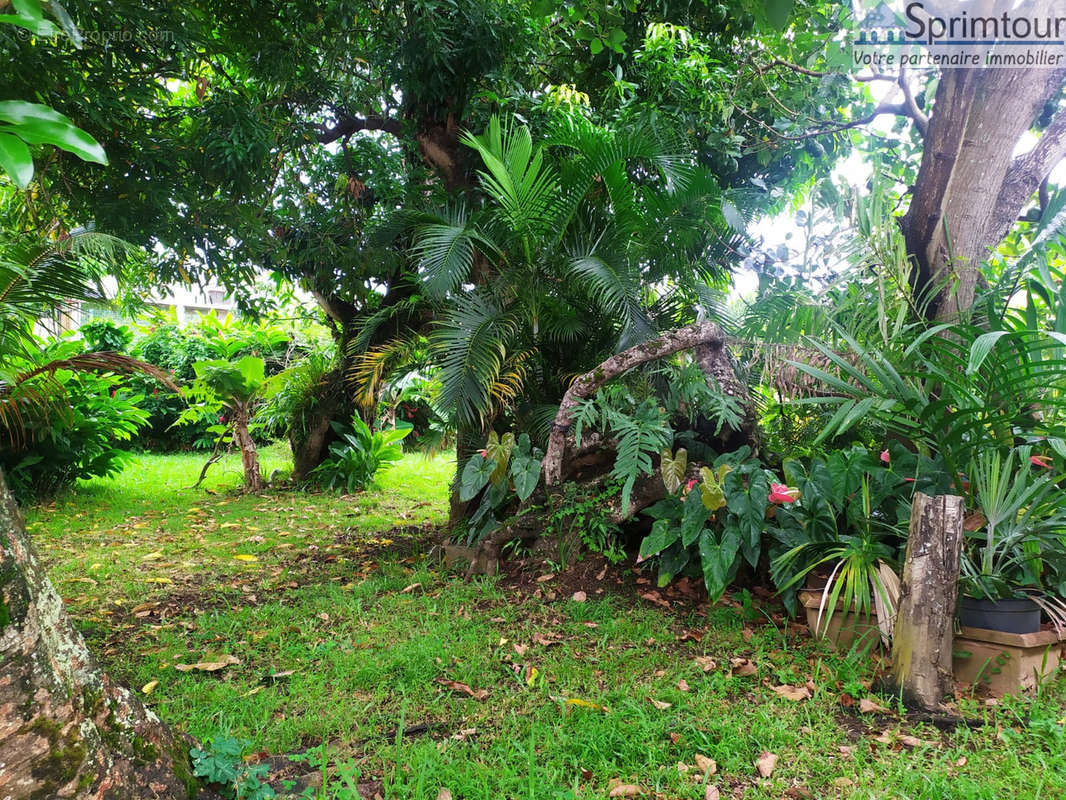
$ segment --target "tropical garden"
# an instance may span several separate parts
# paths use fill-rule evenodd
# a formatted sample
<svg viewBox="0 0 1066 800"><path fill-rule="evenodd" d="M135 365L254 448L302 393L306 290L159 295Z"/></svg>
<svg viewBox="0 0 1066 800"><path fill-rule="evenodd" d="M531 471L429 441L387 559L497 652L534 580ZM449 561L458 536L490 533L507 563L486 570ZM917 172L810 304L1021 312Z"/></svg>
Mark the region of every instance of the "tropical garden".
<svg viewBox="0 0 1066 800"><path fill-rule="evenodd" d="M339 0L281 3L0 0L0 798L553 798L1057 797L1066 794L1066 433L1066 68L879 69L854 63L851 39L867 8L803 0ZM188 315L176 297L220 286L228 305Z"/></svg>

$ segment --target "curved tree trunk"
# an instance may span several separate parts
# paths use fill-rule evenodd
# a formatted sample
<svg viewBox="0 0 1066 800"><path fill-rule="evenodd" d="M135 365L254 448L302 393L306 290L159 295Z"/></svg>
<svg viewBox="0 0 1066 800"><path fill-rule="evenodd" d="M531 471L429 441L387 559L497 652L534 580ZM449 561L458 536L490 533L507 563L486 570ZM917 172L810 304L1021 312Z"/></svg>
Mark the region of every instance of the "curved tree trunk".
<svg viewBox="0 0 1066 800"><path fill-rule="evenodd" d="M736 379L731 366L722 369L713 362L727 356L724 334L715 323L703 322L670 331L612 356L593 370L578 377L565 393L552 426L546 453L542 462L542 475L546 486L550 488L559 484L565 478L565 464L568 448L568 438L574 411L581 401L590 397L605 384L638 366L682 351L698 348L697 359L706 375L725 375L726 369L733 377L730 387L734 386ZM729 391L726 386L720 383L722 390Z"/></svg>
<svg viewBox="0 0 1066 800"><path fill-rule="evenodd" d="M187 755L192 741L169 729L128 690L112 682L95 664L31 546L14 501L0 477L0 798L15 800L66 798L129 800L202 797Z"/></svg>

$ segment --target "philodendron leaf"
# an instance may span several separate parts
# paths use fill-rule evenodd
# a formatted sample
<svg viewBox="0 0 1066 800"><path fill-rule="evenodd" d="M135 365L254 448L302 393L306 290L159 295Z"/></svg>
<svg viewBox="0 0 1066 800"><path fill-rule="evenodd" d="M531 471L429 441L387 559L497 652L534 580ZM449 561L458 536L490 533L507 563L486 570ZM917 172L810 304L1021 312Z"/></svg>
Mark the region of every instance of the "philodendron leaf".
<svg viewBox="0 0 1066 800"><path fill-rule="evenodd" d="M473 499L489 482L491 476L496 467L495 461L487 460L480 454L475 454L465 465L461 476L460 493L460 500L466 502Z"/></svg>
<svg viewBox="0 0 1066 800"><path fill-rule="evenodd" d="M729 532L723 532L721 544L716 540L715 536L710 530L704 529L700 535L699 550L706 587L712 602L716 602L723 594L728 584L731 568L735 560L740 541L736 535Z"/></svg>
<svg viewBox="0 0 1066 800"><path fill-rule="evenodd" d="M500 437L493 430L489 435L485 450L487 458L494 463L495 467L490 479L494 485L498 485L506 478L509 461L515 445L515 436L509 432Z"/></svg>
<svg viewBox="0 0 1066 800"><path fill-rule="evenodd" d="M726 505L726 501L722 481L731 468L722 465L716 472L707 467L702 467L700 473L702 480L700 487L701 500L705 508L710 512L715 512Z"/></svg>
<svg viewBox="0 0 1066 800"><path fill-rule="evenodd" d="M653 524L652 529L648 536L642 541L639 554L639 560L644 560L661 552L679 539L680 530L665 519L659 519Z"/></svg>
<svg viewBox="0 0 1066 800"><path fill-rule="evenodd" d="M662 479L667 492L671 494L676 494L682 485L687 467L687 452L685 448L679 448L675 454L668 449L663 449L660 454L660 470Z"/></svg>
<svg viewBox="0 0 1066 800"><path fill-rule="evenodd" d="M541 462L534 458L519 455L512 458L511 475L519 500L524 502L534 491L539 481L541 466Z"/></svg>
<svg viewBox="0 0 1066 800"><path fill-rule="evenodd" d="M660 556L658 569L657 584L659 588L663 588L672 581L675 576L683 570L690 560L690 554L689 549L675 542L672 546L663 551Z"/></svg>

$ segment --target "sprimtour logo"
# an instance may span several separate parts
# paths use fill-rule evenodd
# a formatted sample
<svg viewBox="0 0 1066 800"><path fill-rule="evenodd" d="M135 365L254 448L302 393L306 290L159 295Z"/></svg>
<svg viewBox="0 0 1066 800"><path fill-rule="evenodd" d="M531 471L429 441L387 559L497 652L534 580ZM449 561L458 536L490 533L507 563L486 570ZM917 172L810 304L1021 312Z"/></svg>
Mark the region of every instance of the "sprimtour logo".
<svg viewBox="0 0 1066 800"><path fill-rule="evenodd" d="M869 68L878 71L891 71L901 67L914 69L975 67L1060 68L1066 65L1066 0L1031 0L1020 2L1005 0L972 0L968 2L935 2L931 0L906 0L898 4L880 1L872 9L859 11L852 44L852 64L855 69Z"/></svg>

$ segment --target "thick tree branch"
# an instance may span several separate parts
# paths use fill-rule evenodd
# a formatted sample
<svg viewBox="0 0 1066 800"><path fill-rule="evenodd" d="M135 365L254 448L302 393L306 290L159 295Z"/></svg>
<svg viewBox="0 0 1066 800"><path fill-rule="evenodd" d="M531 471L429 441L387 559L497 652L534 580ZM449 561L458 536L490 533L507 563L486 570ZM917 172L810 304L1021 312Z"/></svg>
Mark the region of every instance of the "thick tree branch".
<svg viewBox="0 0 1066 800"><path fill-rule="evenodd" d="M364 118L342 115L340 120L334 127L319 126L319 132L316 138L319 143L328 144L351 135L360 131L381 131L395 135L400 135L402 127L401 121L397 119L375 115L369 115Z"/></svg>
<svg viewBox="0 0 1066 800"><path fill-rule="evenodd" d="M1012 224L1017 218L1020 209L1036 191L1040 190L1052 170L1066 155L1066 109L1058 113L1032 150L1014 159L1007 173L995 212L995 218L1000 226ZM1046 200L1041 199L1041 209L1046 205Z"/></svg>
<svg viewBox="0 0 1066 800"><path fill-rule="evenodd" d="M902 67L897 80L897 84L903 93L904 99L903 105L906 110L906 115L910 117L914 122L920 134L925 137L928 127L929 122L928 118L918 106L916 102L904 69Z"/></svg>
<svg viewBox="0 0 1066 800"><path fill-rule="evenodd" d="M542 462L542 473L546 487L551 487L561 482L566 451L567 435L571 425L572 415L582 400L592 396L598 389L615 378L642 364L703 345L722 346L725 340L721 329L714 323L704 322L669 331L653 339L630 348L609 358L593 370L578 377L565 393L552 426L546 453Z"/></svg>

